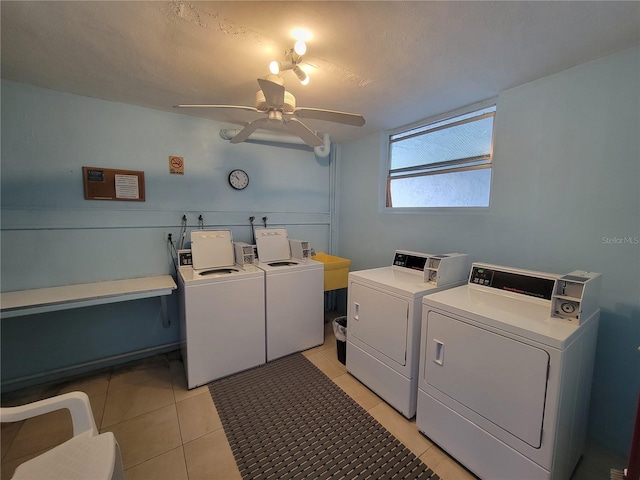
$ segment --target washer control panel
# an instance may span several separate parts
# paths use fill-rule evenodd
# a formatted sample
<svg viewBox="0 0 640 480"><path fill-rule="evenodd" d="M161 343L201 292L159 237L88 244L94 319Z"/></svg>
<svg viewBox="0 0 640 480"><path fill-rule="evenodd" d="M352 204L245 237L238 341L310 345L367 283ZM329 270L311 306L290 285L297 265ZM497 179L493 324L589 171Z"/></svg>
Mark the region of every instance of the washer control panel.
<svg viewBox="0 0 640 480"><path fill-rule="evenodd" d="M185 249L187 250L178 250L178 263L180 267L185 266L191 266L193 265L192 258L192 254L190 249Z"/></svg>

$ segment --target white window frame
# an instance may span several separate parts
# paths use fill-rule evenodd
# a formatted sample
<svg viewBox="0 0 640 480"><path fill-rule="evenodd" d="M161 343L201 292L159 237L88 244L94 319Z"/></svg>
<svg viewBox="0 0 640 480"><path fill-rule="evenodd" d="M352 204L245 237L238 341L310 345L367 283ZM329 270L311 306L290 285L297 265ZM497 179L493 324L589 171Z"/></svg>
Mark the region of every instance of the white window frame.
<svg viewBox="0 0 640 480"><path fill-rule="evenodd" d="M409 207L387 207L388 186L390 179L390 136L426 126L493 106L496 107L495 116L497 114L497 96L489 99L438 115L394 129L382 132L381 139L381 151L379 197L379 211L383 213L451 213L455 212L466 213L486 213L490 209L493 187L493 153L495 137L495 117L494 115L494 126L492 134L492 145L488 165L492 172L491 176L489 198L489 206L483 206ZM447 173L457 171L453 169L446 169Z"/></svg>

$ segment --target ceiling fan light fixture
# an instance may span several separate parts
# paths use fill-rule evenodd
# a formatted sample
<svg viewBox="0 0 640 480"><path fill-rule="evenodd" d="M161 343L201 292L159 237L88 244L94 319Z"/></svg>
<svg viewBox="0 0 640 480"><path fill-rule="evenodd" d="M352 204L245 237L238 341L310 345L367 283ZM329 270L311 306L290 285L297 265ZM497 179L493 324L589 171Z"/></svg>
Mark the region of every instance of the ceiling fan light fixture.
<svg viewBox="0 0 640 480"><path fill-rule="evenodd" d="M300 56L304 55L306 52L306 46L305 42L301 39L295 42L294 49L295 53Z"/></svg>
<svg viewBox="0 0 640 480"><path fill-rule="evenodd" d="M289 61L287 62L279 62L274 60L270 63L269 67L271 74L277 75L287 70L290 70L296 68L295 64Z"/></svg>
<svg viewBox="0 0 640 480"><path fill-rule="evenodd" d="M269 69L272 74L277 75L281 70L280 62L273 60L269 65Z"/></svg>
<svg viewBox="0 0 640 480"><path fill-rule="evenodd" d="M289 50L285 53L285 62L274 60L269 64L269 71L274 75L278 75L287 70L293 70L302 85L307 85L310 80L306 72L301 69L299 65L302 61L302 57L306 52L306 44L303 38L298 38L294 45L294 48Z"/></svg>
<svg viewBox="0 0 640 480"><path fill-rule="evenodd" d="M302 85L308 85L310 80L309 77L299 66L295 65L293 68L293 70Z"/></svg>

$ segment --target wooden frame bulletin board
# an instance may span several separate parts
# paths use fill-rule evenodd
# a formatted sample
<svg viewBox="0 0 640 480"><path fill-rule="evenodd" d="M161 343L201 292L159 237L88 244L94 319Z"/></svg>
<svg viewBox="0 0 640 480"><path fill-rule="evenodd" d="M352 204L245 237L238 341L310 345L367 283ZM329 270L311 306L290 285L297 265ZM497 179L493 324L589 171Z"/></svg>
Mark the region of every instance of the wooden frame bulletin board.
<svg viewBox="0 0 640 480"><path fill-rule="evenodd" d="M102 167L83 167L84 189L85 200L107 200L130 201L145 201L145 191L144 172L140 171L100 168Z"/></svg>

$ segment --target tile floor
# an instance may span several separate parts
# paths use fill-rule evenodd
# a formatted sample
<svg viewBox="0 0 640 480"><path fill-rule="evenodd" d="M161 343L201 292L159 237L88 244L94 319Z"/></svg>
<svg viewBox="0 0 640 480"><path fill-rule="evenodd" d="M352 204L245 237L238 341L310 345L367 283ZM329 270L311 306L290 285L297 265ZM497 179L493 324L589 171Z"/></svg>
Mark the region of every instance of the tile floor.
<svg viewBox="0 0 640 480"><path fill-rule="evenodd" d="M82 390L88 394L99 431L113 431L120 445L127 480L148 479L152 480L237 479L241 478L207 387L188 390L179 351L108 369L70 382L30 388L2 395L3 406L20 404L74 390ZM305 356L364 408L409 449L445 480L467 480L476 478L419 432L414 420L408 421L350 375L337 359L336 342L329 322L323 345L304 352ZM9 479L18 465L71 437L70 416L65 410L20 422L1 425L1 480ZM623 468L624 459L590 446L574 475L573 480L609 480L609 468Z"/></svg>

